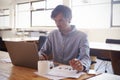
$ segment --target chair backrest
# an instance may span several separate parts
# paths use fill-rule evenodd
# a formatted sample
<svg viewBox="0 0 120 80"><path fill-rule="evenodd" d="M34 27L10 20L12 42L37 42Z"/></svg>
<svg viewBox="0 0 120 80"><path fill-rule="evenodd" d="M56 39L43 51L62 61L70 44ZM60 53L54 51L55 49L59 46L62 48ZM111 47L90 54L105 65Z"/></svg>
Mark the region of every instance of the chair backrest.
<svg viewBox="0 0 120 80"><path fill-rule="evenodd" d="M3 51L7 51L7 49L3 40L2 41L2 37L0 37L0 50Z"/></svg>
<svg viewBox="0 0 120 80"><path fill-rule="evenodd" d="M120 39L106 39L106 43L111 43L116 44L120 44Z"/></svg>
<svg viewBox="0 0 120 80"><path fill-rule="evenodd" d="M39 38L38 47L38 51L39 51L45 42L47 37L48 36L40 36Z"/></svg>

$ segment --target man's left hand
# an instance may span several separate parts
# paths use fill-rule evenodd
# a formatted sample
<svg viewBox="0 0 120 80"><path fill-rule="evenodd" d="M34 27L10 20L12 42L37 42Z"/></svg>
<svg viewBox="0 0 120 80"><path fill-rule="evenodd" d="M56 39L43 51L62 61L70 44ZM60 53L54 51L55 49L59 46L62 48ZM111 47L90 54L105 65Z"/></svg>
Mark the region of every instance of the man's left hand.
<svg viewBox="0 0 120 80"><path fill-rule="evenodd" d="M81 62L79 62L81 61L77 59L73 59L69 61L70 66L74 67L72 68L78 71L83 71L84 69L84 68Z"/></svg>

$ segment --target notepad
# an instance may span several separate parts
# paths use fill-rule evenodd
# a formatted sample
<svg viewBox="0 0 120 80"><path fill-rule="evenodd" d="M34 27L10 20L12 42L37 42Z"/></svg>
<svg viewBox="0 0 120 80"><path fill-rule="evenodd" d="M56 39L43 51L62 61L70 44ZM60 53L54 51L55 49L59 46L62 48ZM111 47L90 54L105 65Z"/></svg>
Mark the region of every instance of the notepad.
<svg viewBox="0 0 120 80"><path fill-rule="evenodd" d="M96 76L88 79L86 80L120 80L120 76L112 74L104 73L101 74Z"/></svg>

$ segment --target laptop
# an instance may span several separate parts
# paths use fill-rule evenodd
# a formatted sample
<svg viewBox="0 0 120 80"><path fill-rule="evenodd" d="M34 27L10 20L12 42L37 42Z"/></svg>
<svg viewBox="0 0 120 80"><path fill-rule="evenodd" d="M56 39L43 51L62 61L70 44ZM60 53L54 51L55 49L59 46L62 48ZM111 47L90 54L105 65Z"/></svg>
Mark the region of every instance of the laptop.
<svg viewBox="0 0 120 80"><path fill-rule="evenodd" d="M9 54L11 60L13 65L17 66L21 66L26 67L37 69L37 63L39 59L38 52L37 44L34 42L27 42L21 41L17 42L11 41L5 41L5 44Z"/></svg>

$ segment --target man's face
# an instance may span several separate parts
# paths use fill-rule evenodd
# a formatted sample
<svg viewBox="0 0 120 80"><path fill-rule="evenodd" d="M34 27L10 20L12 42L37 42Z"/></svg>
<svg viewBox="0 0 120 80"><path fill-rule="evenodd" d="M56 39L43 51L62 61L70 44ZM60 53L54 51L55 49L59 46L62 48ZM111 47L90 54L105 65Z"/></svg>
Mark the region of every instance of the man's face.
<svg viewBox="0 0 120 80"><path fill-rule="evenodd" d="M57 15L54 19L55 22L58 28L61 30L65 28L69 25L69 19L64 18L63 13L62 15L61 13Z"/></svg>

